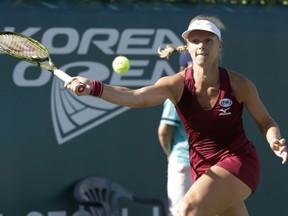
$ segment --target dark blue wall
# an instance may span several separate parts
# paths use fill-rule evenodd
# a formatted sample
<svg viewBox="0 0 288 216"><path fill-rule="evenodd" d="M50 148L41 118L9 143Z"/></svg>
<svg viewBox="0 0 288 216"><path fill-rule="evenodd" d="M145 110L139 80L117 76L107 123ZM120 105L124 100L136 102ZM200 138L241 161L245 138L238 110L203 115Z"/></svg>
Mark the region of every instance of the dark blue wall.
<svg viewBox="0 0 288 216"><path fill-rule="evenodd" d="M2 102L0 148L0 169L1 173L0 188L0 214L6 215L45 216L70 216L78 209L78 205L73 201L72 192L74 184L78 179L92 175L102 175L117 181L135 193L143 196L162 197L166 196L166 159L158 142L157 131L162 106L140 109L125 109L88 98L76 98L63 89L63 83L46 72L1 54L0 95ZM184 43L180 36L186 28L191 18L199 14L218 15L228 28L223 34L224 44L222 65L248 77L257 85L260 95L272 116L282 129L282 136L287 137L286 98L288 32L288 10L284 7L265 7L213 5L177 5L172 7L166 4L154 6L138 5L118 5L115 9L108 6L86 7L64 6L60 8L30 7L20 8L1 6L0 30L11 30L31 35L48 46L55 64L72 75L86 75L100 79L107 83L116 83L135 88L152 83L160 76L172 73L178 69L177 55L170 58L168 62L161 60L157 55L157 48L165 43ZM279 216L284 214L288 189L285 183L288 179L287 166L281 165L281 160L274 155L249 114L245 112L245 123L248 136L255 144L260 154L262 170L261 181L258 190L246 201L251 215L268 215ZM132 61L131 71L124 77L115 76L110 64L116 55L125 54ZM99 33L94 35L86 50L82 50L89 39L84 37L90 30Z"/></svg>

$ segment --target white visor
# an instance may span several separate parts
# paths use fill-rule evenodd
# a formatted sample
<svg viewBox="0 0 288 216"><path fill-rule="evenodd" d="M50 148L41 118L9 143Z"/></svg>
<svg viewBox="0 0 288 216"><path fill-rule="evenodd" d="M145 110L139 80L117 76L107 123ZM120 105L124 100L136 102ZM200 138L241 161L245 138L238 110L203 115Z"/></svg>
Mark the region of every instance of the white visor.
<svg viewBox="0 0 288 216"><path fill-rule="evenodd" d="M182 37L187 40L189 34L194 30L201 30L211 32L217 35L218 39L221 40L221 33L219 29L216 25L211 22L207 20L197 20L193 22L192 22L189 26L187 30L182 33Z"/></svg>

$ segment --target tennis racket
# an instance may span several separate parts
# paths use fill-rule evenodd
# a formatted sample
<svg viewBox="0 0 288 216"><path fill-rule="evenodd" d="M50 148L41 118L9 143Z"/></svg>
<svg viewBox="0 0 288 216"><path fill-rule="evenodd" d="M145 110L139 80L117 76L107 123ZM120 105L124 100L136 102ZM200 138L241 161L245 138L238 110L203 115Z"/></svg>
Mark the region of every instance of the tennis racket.
<svg viewBox="0 0 288 216"><path fill-rule="evenodd" d="M15 32L0 32L0 51L1 51L9 55L28 62L35 65L47 70L51 72L59 78L65 82L71 81L71 76L64 72L56 68L50 57L50 55L46 47L39 42L32 38ZM84 92L85 88L84 84L79 84L77 89L79 93Z"/></svg>

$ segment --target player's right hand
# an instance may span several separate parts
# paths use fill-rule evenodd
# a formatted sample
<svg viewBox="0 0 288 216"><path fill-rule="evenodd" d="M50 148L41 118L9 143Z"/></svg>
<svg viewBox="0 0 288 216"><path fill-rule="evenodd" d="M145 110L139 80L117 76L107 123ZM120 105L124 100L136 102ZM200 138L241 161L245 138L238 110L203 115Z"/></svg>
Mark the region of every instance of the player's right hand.
<svg viewBox="0 0 288 216"><path fill-rule="evenodd" d="M74 77L69 81L64 84L64 87L68 89L72 92L78 96L81 96L90 95L91 91L91 84L90 80L84 77L82 77L76 76L78 77ZM85 88L83 89L85 90L81 91L83 87Z"/></svg>

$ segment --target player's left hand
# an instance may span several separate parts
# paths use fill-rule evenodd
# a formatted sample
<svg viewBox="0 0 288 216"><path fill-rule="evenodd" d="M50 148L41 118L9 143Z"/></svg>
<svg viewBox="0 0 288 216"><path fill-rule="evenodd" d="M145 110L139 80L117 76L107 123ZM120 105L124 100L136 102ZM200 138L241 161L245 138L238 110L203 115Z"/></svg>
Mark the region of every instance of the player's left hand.
<svg viewBox="0 0 288 216"><path fill-rule="evenodd" d="M270 145L271 148L277 156L282 158L282 164L285 164L287 162L288 154L287 146L285 145L286 141L284 138L280 139L280 140L276 138L275 138L271 140Z"/></svg>

